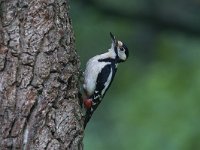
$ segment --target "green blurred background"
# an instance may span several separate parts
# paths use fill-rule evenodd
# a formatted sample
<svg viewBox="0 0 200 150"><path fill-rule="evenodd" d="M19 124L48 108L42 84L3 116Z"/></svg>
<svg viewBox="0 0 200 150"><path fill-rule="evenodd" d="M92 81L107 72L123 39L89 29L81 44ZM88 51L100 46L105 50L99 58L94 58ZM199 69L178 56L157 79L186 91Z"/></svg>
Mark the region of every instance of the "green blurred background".
<svg viewBox="0 0 200 150"><path fill-rule="evenodd" d="M200 150L200 57L200 0L194 0L113 0L86 0L82 1L74 0L71 3L71 15L76 38L76 47L82 63L81 66L83 70L88 59L93 56L105 52L110 46L111 42L109 34L110 31L114 33L118 39L122 40L129 47L130 55L128 61L119 65L118 72L112 85L101 104L93 116L85 131L84 144L85 150L187 150Z"/></svg>

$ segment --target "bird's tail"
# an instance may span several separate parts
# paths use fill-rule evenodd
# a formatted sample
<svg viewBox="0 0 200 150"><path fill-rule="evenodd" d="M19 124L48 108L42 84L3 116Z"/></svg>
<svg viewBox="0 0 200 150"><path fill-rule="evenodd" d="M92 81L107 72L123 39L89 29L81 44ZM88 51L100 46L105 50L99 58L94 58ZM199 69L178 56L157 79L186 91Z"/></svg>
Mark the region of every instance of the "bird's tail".
<svg viewBox="0 0 200 150"><path fill-rule="evenodd" d="M93 114L97 108L98 106L101 102L99 98L99 97L95 99L95 97L94 99L95 95L92 95L94 96L89 98L93 100L92 101L96 104L93 104L91 108L87 109L86 111L84 123L84 128L85 128L87 124L90 120Z"/></svg>
<svg viewBox="0 0 200 150"><path fill-rule="evenodd" d="M84 130L86 126L90 119L92 115L91 111L90 110L89 108L86 112L85 116L84 125Z"/></svg>

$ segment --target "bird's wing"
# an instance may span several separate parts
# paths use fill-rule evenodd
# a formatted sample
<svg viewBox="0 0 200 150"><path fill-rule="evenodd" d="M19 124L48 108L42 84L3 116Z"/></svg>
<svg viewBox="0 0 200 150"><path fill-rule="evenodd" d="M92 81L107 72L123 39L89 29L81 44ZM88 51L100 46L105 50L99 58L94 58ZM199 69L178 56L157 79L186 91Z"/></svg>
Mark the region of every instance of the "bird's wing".
<svg viewBox="0 0 200 150"><path fill-rule="evenodd" d="M92 99L93 103L92 102L92 107L89 109L87 109L85 117L84 127L85 127L87 123L90 119L93 113L101 102L101 100L105 94L111 84L112 81L116 71L116 69L113 69L112 65L110 64L106 64L108 65L105 65L101 72L98 75L96 83L96 88L93 95L91 95L90 99Z"/></svg>

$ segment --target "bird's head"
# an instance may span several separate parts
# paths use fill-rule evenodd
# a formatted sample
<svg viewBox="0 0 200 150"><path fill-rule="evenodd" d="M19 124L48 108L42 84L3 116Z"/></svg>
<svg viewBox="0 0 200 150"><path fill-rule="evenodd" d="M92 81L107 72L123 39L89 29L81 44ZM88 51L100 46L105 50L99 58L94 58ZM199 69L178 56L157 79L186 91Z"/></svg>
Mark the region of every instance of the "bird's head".
<svg viewBox="0 0 200 150"><path fill-rule="evenodd" d="M128 49L124 43L118 40L116 40L115 36L110 32L111 39L112 41L112 45L111 49L113 49L116 55L116 60L117 58L118 62L122 62L126 61L129 55L129 53Z"/></svg>

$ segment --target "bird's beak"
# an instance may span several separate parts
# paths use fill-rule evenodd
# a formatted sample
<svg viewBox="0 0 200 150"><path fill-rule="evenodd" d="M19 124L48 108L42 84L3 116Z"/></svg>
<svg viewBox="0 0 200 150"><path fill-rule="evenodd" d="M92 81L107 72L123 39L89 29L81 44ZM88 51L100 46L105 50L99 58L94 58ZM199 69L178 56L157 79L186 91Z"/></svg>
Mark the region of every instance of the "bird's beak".
<svg viewBox="0 0 200 150"><path fill-rule="evenodd" d="M112 44L115 46L117 46L117 42L115 37L110 31L111 41L112 39Z"/></svg>

